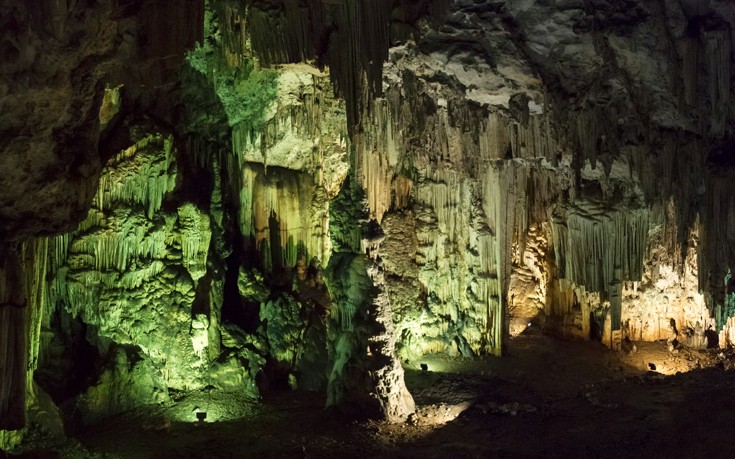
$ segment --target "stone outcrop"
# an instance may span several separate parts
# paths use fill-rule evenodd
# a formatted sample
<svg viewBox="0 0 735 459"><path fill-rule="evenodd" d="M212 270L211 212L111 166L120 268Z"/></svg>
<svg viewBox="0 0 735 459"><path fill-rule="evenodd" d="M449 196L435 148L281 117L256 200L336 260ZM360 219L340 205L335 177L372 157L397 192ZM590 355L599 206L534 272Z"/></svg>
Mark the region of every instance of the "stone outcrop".
<svg viewBox="0 0 735 459"><path fill-rule="evenodd" d="M7 2L0 7L0 19L4 32L2 42L3 69L0 85L0 123L3 135L0 167L4 171L0 199L3 240L20 239L39 233L55 233L72 229L84 216L95 191L102 163L110 153L105 149L115 129L101 130L99 115L105 89L124 85L123 112L130 113L134 104L155 108L156 98L165 98L166 88L173 85L185 51L201 38L203 1L188 1L181 5L167 2L139 6L124 2L102 1L90 8L78 2L41 1L27 3Z"/></svg>

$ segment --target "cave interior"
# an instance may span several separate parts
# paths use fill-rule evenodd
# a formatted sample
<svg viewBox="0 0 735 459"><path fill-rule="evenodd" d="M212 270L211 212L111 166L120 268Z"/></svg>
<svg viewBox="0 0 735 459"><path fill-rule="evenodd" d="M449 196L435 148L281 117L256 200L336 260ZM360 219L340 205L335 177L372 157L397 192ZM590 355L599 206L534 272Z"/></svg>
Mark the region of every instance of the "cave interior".
<svg viewBox="0 0 735 459"><path fill-rule="evenodd" d="M735 225L735 1L725 0L31 0L0 2L0 457L734 457L730 432L735 406Z"/></svg>

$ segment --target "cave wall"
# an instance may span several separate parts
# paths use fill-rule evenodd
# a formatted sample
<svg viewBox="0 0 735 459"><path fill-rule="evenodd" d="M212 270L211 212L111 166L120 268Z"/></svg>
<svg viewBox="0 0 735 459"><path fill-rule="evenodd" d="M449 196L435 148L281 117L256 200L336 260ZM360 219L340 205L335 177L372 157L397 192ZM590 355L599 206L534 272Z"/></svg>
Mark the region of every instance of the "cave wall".
<svg viewBox="0 0 735 459"><path fill-rule="evenodd" d="M0 296L0 364L8 369L0 380L0 429L22 428L27 404L34 399L33 379L55 381L68 365L52 366L53 356L81 342L90 356L89 380L63 395L90 422L149 403L172 403L180 392L216 389L251 396L288 386L325 392L328 404L351 403L392 420L405 419L414 409L400 365L415 365L428 352L470 356L503 353L511 336L530 325L570 339L598 339L615 349L623 339L664 339L674 318L686 344L702 346L701 333L712 326L723 346L735 342L735 291L731 284L733 224L732 179L733 74L732 35L735 8L724 0L697 2L665 0L382 2L213 1L177 3L98 2L90 9L76 3L3 6L2 21L8 26L1 50L11 63L2 70L2 176Z"/></svg>
<svg viewBox="0 0 735 459"><path fill-rule="evenodd" d="M32 402L32 377L21 376L20 367L35 370L39 344L38 333L46 286L33 289L30 282L20 280L37 275L46 268L26 261L32 251L42 258L53 256L46 249L50 243L41 236L72 230L83 219L95 193L102 164L110 154L109 146L119 136L100 128L100 106L107 87L126 86L125 111L130 114L134 105L155 111L155 104L165 99L174 82L185 51L201 38L203 1L188 1L183 4L171 2L140 5L127 2L59 2L41 0L30 2L5 2L0 7L3 35L1 49L4 62L0 87L2 153L0 163L2 169L1 226L2 251L15 261L7 284L12 294L2 302L17 305L10 309L3 308L3 326L12 328L14 333L4 333L3 358L13 370L3 371L2 428L23 426L26 400L18 391L26 385Z"/></svg>
<svg viewBox="0 0 735 459"><path fill-rule="evenodd" d="M732 92L731 11L721 2L710 2L698 10L671 2L633 2L624 8L613 2L569 2L562 4L519 2L493 5L457 2L450 4L441 28L424 23L417 40L395 43L384 68L383 94L364 112L357 140L357 172L362 178L372 216L380 223L389 213L413 211L419 247L417 254L397 254L418 265L421 294L396 289L397 303L419 303L413 314L399 316L405 337L424 336L434 349L471 354L479 349L499 353L503 345L486 346L494 339L502 342L507 325L501 320L489 327L490 318L524 308L531 288L538 310L521 312L524 322L530 313L546 331L588 340L595 325L606 343L615 348L625 332L634 338L659 339L673 317L681 330L709 326L717 304L723 304L721 288L727 248L693 266L692 253L701 254L727 244L725 207L717 207L719 218L706 217L702 204L720 193L706 184L722 173L722 163L713 162L715 155L728 155L732 109L719 104ZM423 257L422 223L440 230L424 240L438 245L441 257ZM625 282L669 278L669 283L641 286L646 293L630 292ZM480 294L487 279L501 286L489 289L491 304ZM467 269L467 258L479 255L481 269ZM527 250L530 230L533 244L544 247L534 255ZM456 345L468 341L471 352ZM445 188L457 194L445 198ZM708 240L710 230L721 234ZM642 313L639 299L646 298Z"/></svg>
<svg viewBox="0 0 735 459"><path fill-rule="evenodd" d="M370 216L385 232L387 278L400 340L399 351L406 359L436 350L466 354L501 353L509 321L535 319L548 331L584 339L597 332L614 348L626 333L632 337L661 338L663 324L674 318L682 329L710 325L718 304L724 309L723 281L729 265L727 230L728 197L717 188L730 147L732 110L728 103L732 90L731 8L724 2L455 2L427 10L394 1L387 29L373 23L375 15L356 26L349 21L360 14L352 1L340 6L349 16L324 27L325 10L306 4L254 2L250 15L256 29L266 17L275 32L253 48L269 62L285 62L314 58L341 64L332 66L332 79L358 85L347 92L348 106L359 113L348 117L355 151L353 162L356 176L365 192ZM382 88L373 84L374 66L352 57L352 68L314 43L332 41L346 23L359 34L369 29L378 46L388 35L388 57L382 68ZM305 28L306 11L314 14L312 29ZM540 249L528 254L529 231L532 245ZM380 53L373 44L364 56ZM361 36L347 40L359 47ZM691 252L700 259L694 267ZM699 285L690 284L694 272Z"/></svg>
<svg viewBox="0 0 735 459"><path fill-rule="evenodd" d="M104 148L108 136L98 130L100 105L106 88L123 84L127 91L126 110L131 110L135 104L143 109L160 110L175 81L185 51L202 38L203 1L134 3L106 1L95 3L40 1L4 4L0 10L4 31L2 44L3 60L1 95L3 136L1 167L5 172L2 179L3 240L16 240L39 233L55 233L72 229L84 216L96 189L96 184L105 155L111 153Z"/></svg>

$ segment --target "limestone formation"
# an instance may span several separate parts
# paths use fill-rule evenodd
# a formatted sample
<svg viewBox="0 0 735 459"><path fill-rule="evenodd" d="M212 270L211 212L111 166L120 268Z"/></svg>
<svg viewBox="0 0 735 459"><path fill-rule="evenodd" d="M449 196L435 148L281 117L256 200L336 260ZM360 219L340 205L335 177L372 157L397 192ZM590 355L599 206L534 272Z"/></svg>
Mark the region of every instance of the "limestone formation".
<svg viewBox="0 0 735 459"><path fill-rule="evenodd" d="M17 443L33 407L46 402L44 389L63 410L78 409L80 421L89 423L148 404L175 406L185 395L222 391L246 398L281 389L320 391L329 405L351 404L391 421L405 420L416 409L402 372L428 354L472 357L504 354L512 336L537 329L568 339L599 340L614 350L635 348L631 342L667 340L672 347L735 346L735 206L732 156L735 119L732 31L735 9L728 0L678 1L363 1L207 0L174 8L169 2L40 2L39 12L27 5L0 5L0 53L7 64L0 73L0 325L0 447Z"/></svg>

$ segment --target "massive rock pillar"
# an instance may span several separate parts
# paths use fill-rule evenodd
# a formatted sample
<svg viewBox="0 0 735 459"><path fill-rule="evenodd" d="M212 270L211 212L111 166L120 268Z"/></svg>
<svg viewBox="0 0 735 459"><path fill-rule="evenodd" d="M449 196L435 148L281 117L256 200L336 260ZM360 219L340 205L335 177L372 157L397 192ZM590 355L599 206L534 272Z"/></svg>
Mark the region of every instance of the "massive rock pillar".
<svg viewBox="0 0 735 459"><path fill-rule="evenodd" d="M16 250L1 250L0 255L0 430L16 430L25 427L25 401L28 336L28 311L21 278L21 265Z"/></svg>
<svg viewBox="0 0 735 459"><path fill-rule="evenodd" d="M380 329L370 338L369 349L372 358L369 371L373 382L374 396L379 404L382 413L388 421L403 421L416 410L413 398L406 388L404 380L404 371L399 361L396 357L395 349L397 337L395 333L389 296L386 290L383 270L378 262L373 262L368 268L368 274L376 290L376 294L372 302L372 314L377 325Z"/></svg>

